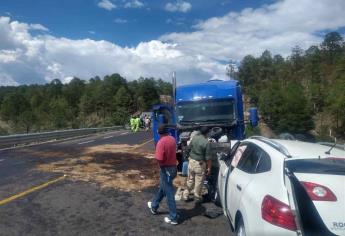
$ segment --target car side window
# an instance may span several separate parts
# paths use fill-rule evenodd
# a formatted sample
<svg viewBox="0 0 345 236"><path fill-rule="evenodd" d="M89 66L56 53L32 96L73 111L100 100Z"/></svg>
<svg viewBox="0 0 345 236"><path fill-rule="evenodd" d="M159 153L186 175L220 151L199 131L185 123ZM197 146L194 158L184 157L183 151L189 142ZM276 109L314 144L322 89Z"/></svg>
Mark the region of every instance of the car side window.
<svg viewBox="0 0 345 236"><path fill-rule="evenodd" d="M247 148L247 144L240 144L240 146L238 147L233 155L231 163L231 167L233 168L237 167L240 161L244 155L245 152Z"/></svg>
<svg viewBox="0 0 345 236"><path fill-rule="evenodd" d="M259 148L258 147L258 151L260 154L260 159L257 165L255 173L261 173L266 172L270 170L271 170L271 161L270 157L266 152Z"/></svg>
<svg viewBox="0 0 345 236"><path fill-rule="evenodd" d="M259 156L257 155L256 148L251 144L249 144L242 156L242 157L239 163L238 164L237 168L245 172L253 174L255 171L259 160Z"/></svg>
<svg viewBox="0 0 345 236"><path fill-rule="evenodd" d="M253 174L258 173L262 173L270 170L271 168L271 161L269 155L260 148L254 144L249 144L239 163L238 164L237 168L247 173Z"/></svg>

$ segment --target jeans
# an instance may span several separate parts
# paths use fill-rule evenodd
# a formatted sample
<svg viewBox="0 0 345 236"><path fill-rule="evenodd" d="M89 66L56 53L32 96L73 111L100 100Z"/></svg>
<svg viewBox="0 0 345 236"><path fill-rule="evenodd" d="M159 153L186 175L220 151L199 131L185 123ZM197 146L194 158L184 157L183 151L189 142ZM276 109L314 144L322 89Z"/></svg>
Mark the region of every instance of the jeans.
<svg viewBox="0 0 345 236"><path fill-rule="evenodd" d="M169 208L169 216L171 220L176 221L177 221L177 213L175 199L174 195L173 180L176 176L177 172L177 168L174 166L170 167L161 167L160 172L160 182L159 189L154 198L152 201L152 207L155 211L159 208L159 204L166 195L167 203L167 204Z"/></svg>

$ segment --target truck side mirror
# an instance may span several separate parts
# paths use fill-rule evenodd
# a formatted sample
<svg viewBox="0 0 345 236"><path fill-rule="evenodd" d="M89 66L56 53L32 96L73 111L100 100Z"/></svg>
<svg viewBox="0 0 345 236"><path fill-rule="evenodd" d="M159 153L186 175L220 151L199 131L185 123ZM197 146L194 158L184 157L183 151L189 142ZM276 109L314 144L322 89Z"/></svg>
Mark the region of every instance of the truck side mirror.
<svg viewBox="0 0 345 236"><path fill-rule="evenodd" d="M252 127L257 127L258 125L259 118L258 116L258 112L256 107L252 107L250 108L249 109L249 117L250 123Z"/></svg>

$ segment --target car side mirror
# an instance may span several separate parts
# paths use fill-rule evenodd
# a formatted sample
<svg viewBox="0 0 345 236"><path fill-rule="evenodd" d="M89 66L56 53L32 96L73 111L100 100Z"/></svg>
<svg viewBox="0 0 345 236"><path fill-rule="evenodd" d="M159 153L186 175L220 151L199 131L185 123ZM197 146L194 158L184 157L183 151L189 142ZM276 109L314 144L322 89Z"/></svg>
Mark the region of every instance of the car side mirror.
<svg viewBox="0 0 345 236"><path fill-rule="evenodd" d="M249 117L250 123L252 127L257 127L258 125L259 118L258 116L258 112L256 107L252 107L250 108L249 109Z"/></svg>

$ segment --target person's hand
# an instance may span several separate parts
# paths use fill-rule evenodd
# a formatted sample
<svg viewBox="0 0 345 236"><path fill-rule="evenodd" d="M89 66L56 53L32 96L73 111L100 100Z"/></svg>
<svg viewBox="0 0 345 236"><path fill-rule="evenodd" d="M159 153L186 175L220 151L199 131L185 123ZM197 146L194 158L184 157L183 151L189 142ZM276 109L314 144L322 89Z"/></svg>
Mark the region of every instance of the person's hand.
<svg viewBox="0 0 345 236"><path fill-rule="evenodd" d="M211 168L207 168L206 175L209 176L211 175Z"/></svg>

